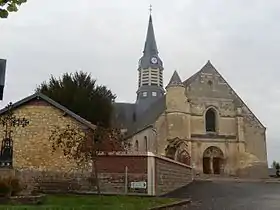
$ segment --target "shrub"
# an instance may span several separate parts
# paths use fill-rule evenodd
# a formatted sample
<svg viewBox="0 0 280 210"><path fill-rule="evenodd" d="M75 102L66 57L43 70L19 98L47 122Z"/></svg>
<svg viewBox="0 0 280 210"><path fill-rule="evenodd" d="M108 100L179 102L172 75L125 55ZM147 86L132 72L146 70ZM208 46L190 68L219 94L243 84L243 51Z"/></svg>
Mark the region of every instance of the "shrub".
<svg viewBox="0 0 280 210"><path fill-rule="evenodd" d="M8 181L3 179L1 180L0 181L0 197L9 197L11 193L11 186Z"/></svg>
<svg viewBox="0 0 280 210"><path fill-rule="evenodd" d="M8 177L10 178L0 179L0 197L5 197L18 195L22 190L19 179L12 177Z"/></svg>

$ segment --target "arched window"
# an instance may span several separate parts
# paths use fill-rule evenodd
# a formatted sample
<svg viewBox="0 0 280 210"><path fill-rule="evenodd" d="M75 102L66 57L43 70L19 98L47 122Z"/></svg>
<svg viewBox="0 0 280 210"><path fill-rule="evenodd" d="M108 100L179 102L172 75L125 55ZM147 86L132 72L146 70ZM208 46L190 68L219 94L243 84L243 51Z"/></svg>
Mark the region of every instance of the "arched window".
<svg viewBox="0 0 280 210"><path fill-rule="evenodd" d="M144 136L144 147L145 151L148 151L148 143L147 136Z"/></svg>
<svg viewBox="0 0 280 210"><path fill-rule="evenodd" d="M139 151L139 144L137 139L135 142L135 151Z"/></svg>
<svg viewBox="0 0 280 210"><path fill-rule="evenodd" d="M205 115L205 120L206 132L216 132L216 113L214 109L210 108L211 109L208 109Z"/></svg>

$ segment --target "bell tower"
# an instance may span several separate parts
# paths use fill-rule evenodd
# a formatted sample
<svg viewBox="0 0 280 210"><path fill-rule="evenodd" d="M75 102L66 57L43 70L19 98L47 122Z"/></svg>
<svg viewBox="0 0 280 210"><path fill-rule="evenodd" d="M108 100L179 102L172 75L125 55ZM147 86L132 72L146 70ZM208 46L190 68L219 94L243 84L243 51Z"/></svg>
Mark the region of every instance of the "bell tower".
<svg viewBox="0 0 280 210"><path fill-rule="evenodd" d="M157 47L154 31L151 12L150 13L147 33L144 48L143 54L139 61L138 68L138 83L137 98L136 102L137 106L137 112L138 114L146 110L151 104L164 95L163 82L163 63L158 54L159 54ZM151 11L151 7L150 10Z"/></svg>

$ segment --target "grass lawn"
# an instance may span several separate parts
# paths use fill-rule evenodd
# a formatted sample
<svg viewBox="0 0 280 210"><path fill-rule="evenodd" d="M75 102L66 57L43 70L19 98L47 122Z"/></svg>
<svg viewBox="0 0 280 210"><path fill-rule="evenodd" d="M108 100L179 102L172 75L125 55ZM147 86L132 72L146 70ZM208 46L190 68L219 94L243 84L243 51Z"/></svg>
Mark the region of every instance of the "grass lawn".
<svg viewBox="0 0 280 210"><path fill-rule="evenodd" d="M163 198L147 197L122 196L96 196L90 195L86 196L64 195L51 195L46 197L46 201L43 205L31 206L0 206L0 209L11 210L29 209L33 210L38 209L46 209L50 210L54 209L59 210L69 209L74 210L78 209L99 210L145 210L152 207L172 202L177 201L176 199Z"/></svg>

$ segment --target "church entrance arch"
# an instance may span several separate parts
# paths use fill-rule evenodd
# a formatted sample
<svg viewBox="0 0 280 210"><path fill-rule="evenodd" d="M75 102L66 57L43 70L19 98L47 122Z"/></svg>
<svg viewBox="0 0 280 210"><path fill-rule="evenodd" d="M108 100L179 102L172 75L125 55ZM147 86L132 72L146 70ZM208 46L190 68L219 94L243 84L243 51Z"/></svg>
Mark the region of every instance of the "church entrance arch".
<svg viewBox="0 0 280 210"><path fill-rule="evenodd" d="M206 174L221 174L223 170L223 165L224 157L223 153L220 148L214 146L210 146L204 151L203 156L203 173Z"/></svg>

